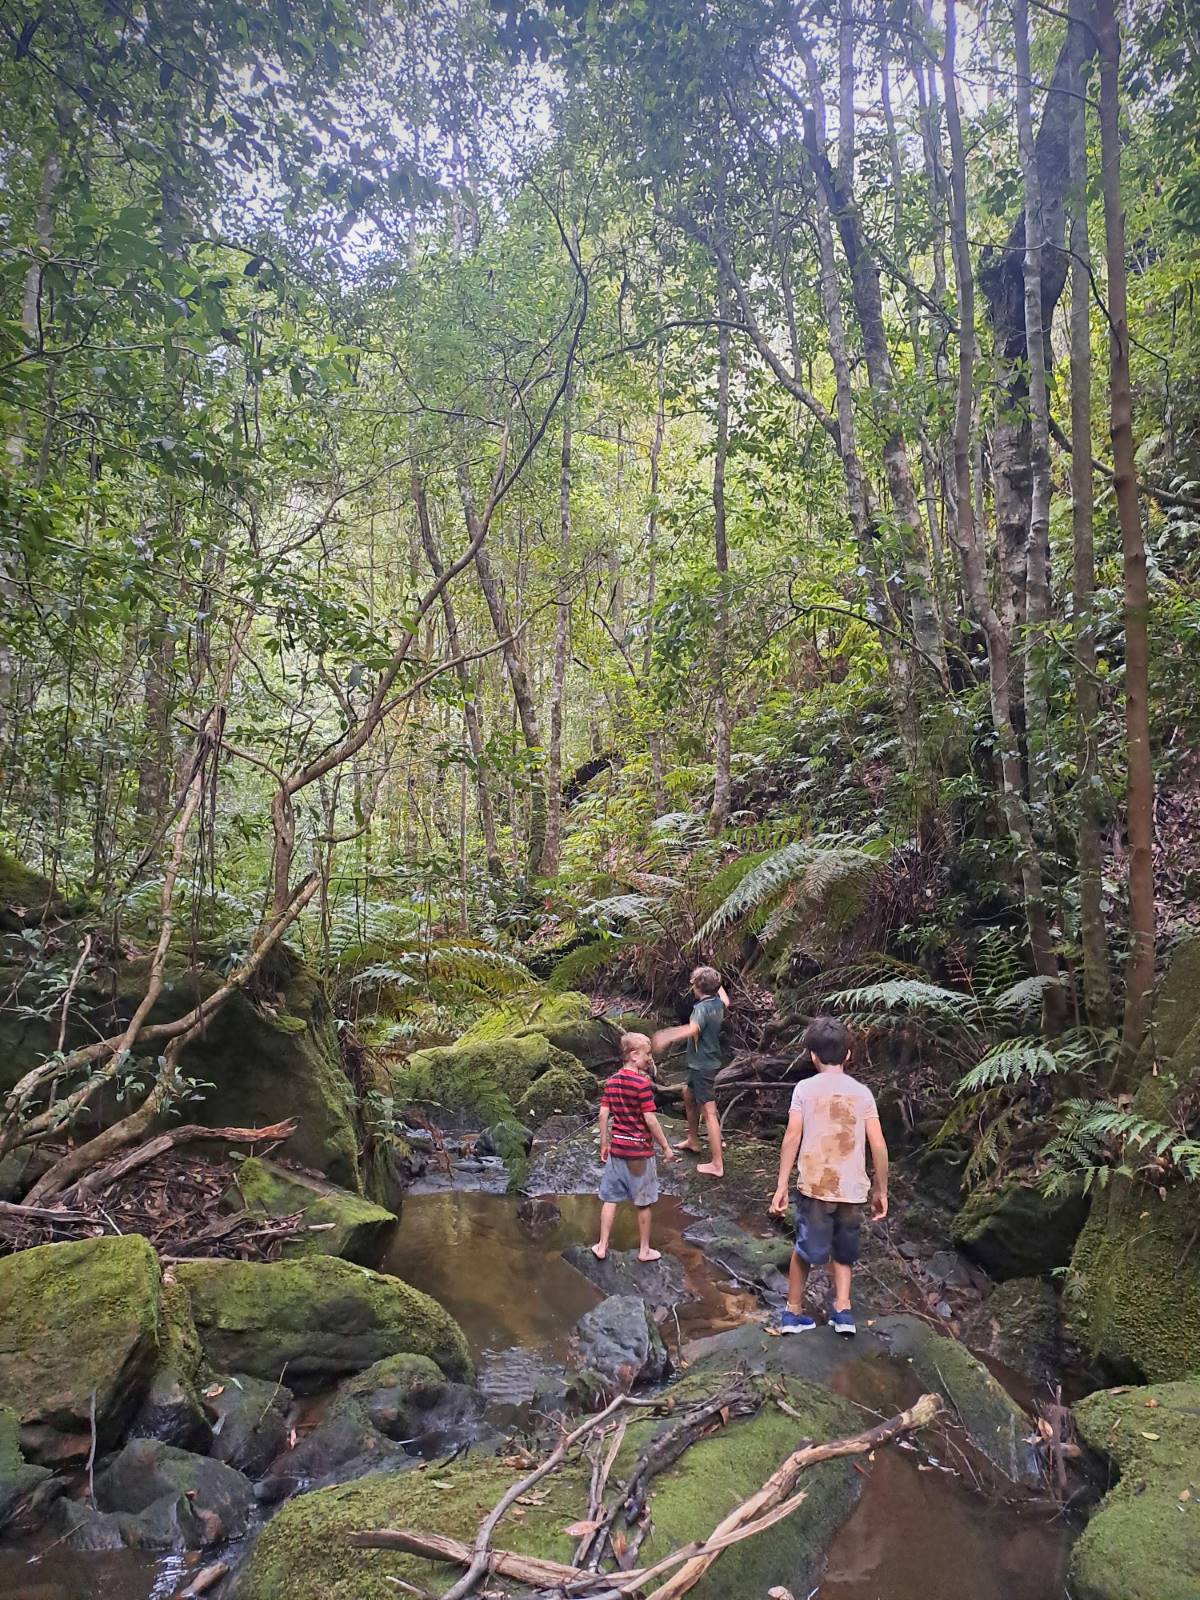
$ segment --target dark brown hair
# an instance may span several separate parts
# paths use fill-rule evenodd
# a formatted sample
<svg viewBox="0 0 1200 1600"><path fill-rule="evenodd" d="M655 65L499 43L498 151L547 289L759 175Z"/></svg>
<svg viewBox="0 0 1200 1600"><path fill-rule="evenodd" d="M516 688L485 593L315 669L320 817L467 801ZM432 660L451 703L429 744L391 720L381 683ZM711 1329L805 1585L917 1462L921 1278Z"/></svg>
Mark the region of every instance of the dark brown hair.
<svg viewBox="0 0 1200 1600"><path fill-rule="evenodd" d="M848 1028L834 1017L820 1016L813 1019L804 1032L802 1046L825 1065L839 1064L845 1061L852 1048L852 1039Z"/></svg>

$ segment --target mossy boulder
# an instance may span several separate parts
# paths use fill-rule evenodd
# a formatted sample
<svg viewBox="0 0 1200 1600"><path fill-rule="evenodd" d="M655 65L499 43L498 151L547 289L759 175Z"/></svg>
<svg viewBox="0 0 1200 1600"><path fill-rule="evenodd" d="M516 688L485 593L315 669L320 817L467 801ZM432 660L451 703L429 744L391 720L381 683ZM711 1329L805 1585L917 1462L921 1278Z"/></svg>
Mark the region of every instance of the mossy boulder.
<svg viewBox="0 0 1200 1600"><path fill-rule="evenodd" d="M944 1395L973 1446L1011 1481L1033 1485L1043 1481L1037 1447L1031 1442L1032 1422L985 1366L957 1340L939 1334L925 1322L907 1314L878 1319L873 1330L895 1355L908 1359L923 1385Z"/></svg>
<svg viewBox="0 0 1200 1600"><path fill-rule="evenodd" d="M355 1550L346 1543L349 1533L381 1526L426 1529L470 1542L479 1521L513 1482L513 1469L497 1459L472 1457L430 1473L376 1474L346 1485L293 1499L264 1529L235 1588L237 1600L386 1600L396 1593L392 1577L436 1593L448 1587L454 1576L446 1567L398 1553ZM689 1449L675 1466L650 1481L651 1532L639 1557L647 1565L688 1541L706 1536L733 1507L757 1489L803 1438L828 1439L855 1432L862 1420L848 1403L812 1385L788 1380L747 1380L758 1384L764 1403L754 1417L734 1421ZM805 1594L835 1531L856 1498L861 1480L845 1460L818 1464L805 1475L806 1498L789 1519L720 1557L692 1592L697 1600L745 1600L779 1584ZM495 1543L528 1554L569 1562L577 1540L564 1531L587 1510L589 1466L577 1460L542 1483L546 1498L501 1523ZM617 1482L656 1432L671 1425L670 1417L631 1420L611 1477ZM676 1404L709 1393L727 1377L682 1382L668 1393ZM777 1390L800 1417L786 1415L772 1401Z"/></svg>
<svg viewBox="0 0 1200 1600"><path fill-rule="evenodd" d="M217 1260L181 1263L175 1271L190 1295L196 1325L210 1363L221 1370L242 1372L271 1381L281 1380L302 1393L391 1355L409 1352L431 1357L450 1379L470 1379L472 1367L464 1335L455 1320L434 1300L400 1280L332 1257L317 1255L270 1264Z"/></svg>
<svg viewBox="0 0 1200 1600"><path fill-rule="evenodd" d="M1050 1198L1031 1185L1011 1181L994 1190L980 1189L969 1195L953 1220L950 1233L961 1249L995 1278L1040 1276L1068 1263L1074 1245L1087 1216L1088 1200L1076 1194Z"/></svg>
<svg viewBox="0 0 1200 1600"><path fill-rule="evenodd" d="M1162 1194L1149 1184L1117 1174L1097 1196L1072 1258L1064 1301L1072 1329L1083 1348L1106 1371L1121 1378L1163 1381L1188 1377L1200 1366L1200 1256L1194 1248L1200 1187L1175 1181ZM1200 936L1180 943L1156 997L1154 1034L1141 1058L1142 1077L1131 1104L1134 1114L1172 1125L1190 1126L1195 1138L1195 1097L1200 1086Z"/></svg>
<svg viewBox="0 0 1200 1600"><path fill-rule="evenodd" d="M62 1486L49 1468L26 1462L20 1447L20 1428L16 1412L9 1408L0 1408L0 1534L28 1532L39 1523L47 1507Z"/></svg>
<svg viewBox="0 0 1200 1600"><path fill-rule="evenodd" d="M222 1201L225 1209L248 1211L268 1219L303 1213L303 1223L315 1230L296 1235L282 1246L285 1258L324 1253L369 1266L379 1261L396 1230L397 1216L361 1196L331 1184L314 1175L288 1168L266 1158L250 1157L240 1164L234 1182Z"/></svg>
<svg viewBox="0 0 1200 1600"><path fill-rule="evenodd" d="M1053 1386L1065 1363L1058 1295L1050 1283L1041 1279L1010 1279L997 1286L984 1302L965 1320L962 1330L963 1341L975 1350L983 1352L1036 1383Z"/></svg>
<svg viewBox="0 0 1200 1600"><path fill-rule="evenodd" d="M0 932L14 932L41 920L55 898L54 889L49 879L29 868L10 853L0 849Z"/></svg>
<svg viewBox="0 0 1200 1600"><path fill-rule="evenodd" d="M551 1117L559 1114L582 1115L589 1111L589 1095L595 1095L595 1079L572 1057L569 1064L555 1065L535 1080L516 1103L515 1111L520 1122L532 1128L538 1128Z"/></svg>
<svg viewBox="0 0 1200 1600"><path fill-rule="evenodd" d="M223 1462L203 1457L151 1439L131 1440L96 1477L96 1505L101 1512L141 1514L162 1500L187 1499L191 1510L206 1522L205 1545L240 1536L246 1529L254 1503L253 1489L245 1476Z"/></svg>
<svg viewBox="0 0 1200 1600"><path fill-rule="evenodd" d="M554 1066L569 1064L541 1033L530 1033L517 1037L505 1037L489 1041L465 1042L414 1052L393 1076L393 1093L396 1104L428 1103L443 1112L474 1117L482 1127L511 1118L518 1103L537 1078Z"/></svg>
<svg viewBox="0 0 1200 1600"><path fill-rule="evenodd" d="M294 1395L287 1386L258 1379L244 1373L219 1375L207 1388L206 1399L216 1419L210 1455L254 1480L261 1477L283 1449L287 1439L287 1415Z"/></svg>
<svg viewBox="0 0 1200 1600"><path fill-rule="evenodd" d="M159 1362L164 1341L159 1265L153 1248L141 1237L131 1235L43 1245L0 1259L0 1406L10 1407L19 1417L21 1446L28 1459L47 1465L85 1458L91 1442L90 1416L94 1395L97 1444L102 1451L116 1444L139 1409Z"/></svg>
<svg viewBox="0 0 1200 1600"><path fill-rule="evenodd" d="M1117 1393L1096 1392L1074 1408L1076 1428L1083 1441L1105 1458L1119 1477L1073 1549L1069 1575L1070 1594L1077 1600L1195 1600L1200 1593L1200 1377Z"/></svg>
<svg viewBox="0 0 1200 1600"><path fill-rule="evenodd" d="M191 1312L190 1300L185 1289L169 1275L162 1282L158 1363L130 1430L131 1436L149 1438L187 1449L207 1450L212 1436L208 1411L201 1393L204 1377L204 1354Z"/></svg>

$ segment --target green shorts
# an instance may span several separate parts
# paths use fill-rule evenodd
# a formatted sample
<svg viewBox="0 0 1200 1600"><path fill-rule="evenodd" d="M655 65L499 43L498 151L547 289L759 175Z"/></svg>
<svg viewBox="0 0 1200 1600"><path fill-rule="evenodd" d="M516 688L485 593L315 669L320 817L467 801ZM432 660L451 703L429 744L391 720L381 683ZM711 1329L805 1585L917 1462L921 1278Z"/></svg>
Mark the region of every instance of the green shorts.
<svg viewBox="0 0 1200 1600"><path fill-rule="evenodd" d="M689 1069L687 1076L687 1085L697 1105L701 1106L715 1102L715 1081L716 1073L698 1069Z"/></svg>

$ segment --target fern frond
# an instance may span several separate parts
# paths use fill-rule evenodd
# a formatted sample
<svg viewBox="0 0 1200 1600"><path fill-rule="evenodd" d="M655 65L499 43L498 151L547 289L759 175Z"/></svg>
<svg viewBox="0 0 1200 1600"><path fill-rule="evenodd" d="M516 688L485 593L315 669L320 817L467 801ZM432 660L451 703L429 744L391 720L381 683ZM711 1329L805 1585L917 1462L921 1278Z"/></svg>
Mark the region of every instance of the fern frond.
<svg viewBox="0 0 1200 1600"><path fill-rule="evenodd" d="M1027 1080L1031 1083L1072 1069L1072 1063L1062 1058L1038 1038L1020 1038L1002 1042L992 1047L980 1062L961 1078L955 1089L956 1096L973 1095L981 1091Z"/></svg>
<svg viewBox="0 0 1200 1600"><path fill-rule="evenodd" d="M1040 975L1022 979L1010 985L997 994L989 994L989 1003L1001 1013L1023 1013L1041 1005L1047 990L1062 988L1061 981L1057 978Z"/></svg>
<svg viewBox="0 0 1200 1600"><path fill-rule="evenodd" d="M904 978L843 990L829 996L831 1004L859 1013L899 1011L912 1015L924 1014L930 1017L970 1027L978 1026L981 1008L973 995L914 979Z"/></svg>
<svg viewBox="0 0 1200 1600"><path fill-rule="evenodd" d="M580 946L564 955L551 971L547 981L549 989L563 991L586 987L587 982L623 953L637 946L640 941L634 936L605 938Z"/></svg>
<svg viewBox="0 0 1200 1600"><path fill-rule="evenodd" d="M754 865L703 924L696 937L697 942L709 940L732 925L746 920L752 913L760 912L765 923L781 898L788 894L796 918L827 906L836 889L851 894L862 892L879 869L878 849L863 848L861 842L849 843L844 836L821 836L810 840L796 841L768 854Z"/></svg>
<svg viewBox="0 0 1200 1600"><path fill-rule="evenodd" d="M665 908L662 896L632 893L624 893L597 900L582 908L578 914L577 921L582 924L593 922L606 929L619 929L622 933L639 932L656 935L663 931L662 917Z"/></svg>

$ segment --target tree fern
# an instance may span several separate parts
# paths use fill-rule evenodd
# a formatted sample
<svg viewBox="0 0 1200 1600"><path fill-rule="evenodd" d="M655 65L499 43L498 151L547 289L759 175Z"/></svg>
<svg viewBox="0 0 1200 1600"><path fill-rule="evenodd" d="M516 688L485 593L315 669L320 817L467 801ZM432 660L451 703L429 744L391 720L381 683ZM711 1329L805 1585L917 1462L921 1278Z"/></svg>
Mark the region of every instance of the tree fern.
<svg viewBox="0 0 1200 1600"><path fill-rule="evenodd" d="M835 893L863 892L879 868L879 847L863 848L862 842L835 835L793 842L767 854L748 871L698 930L697 940L710 940L732 926L756 917L759 927L771 925L772 914L786 898L790 912L783 926L819 910L827 910Z"/></svg>
<svg viewBox="0 0 1200 1600"><path fill-rule="evenodd" d="M1179 1129L1135 1113L1112 1102L1072 1098L1060 1108L1057 1133L1042 1154L1046 1166L1040 1183L1048 1194L1057 1194L1081 1181L1085 1192L1094 1185L1103 1186L1114 1171L1133 1178L1138 1171L1127 1158L1130 1153L1152 1158L1160 1176L1172 1171L1185 1182L1200 1184L1200 1141Z"/></svg>
<svg viewBox="0 0 1200 1600"><path fill-rule="evenodd" d="M973 995L915 979L901 978L836 992L829 997L831 1004L858 1014L901 1012L910 1015L925 1015L932 1019L953 1022L966 1027L977 1027L981 1021L980 1006Z"/></svg>
<svg viewBox="0 0 1200 1600"><path fill-rule="evenodd" d="M1058 1053L1039 1038L1019 1038L1000 1042L993 1046L979 1063L962 1077L955 1089L956 1096L972 1095L1007 1084L1030 1083L1073 1069L1074 1061L1070 1056Z"/></svg>

